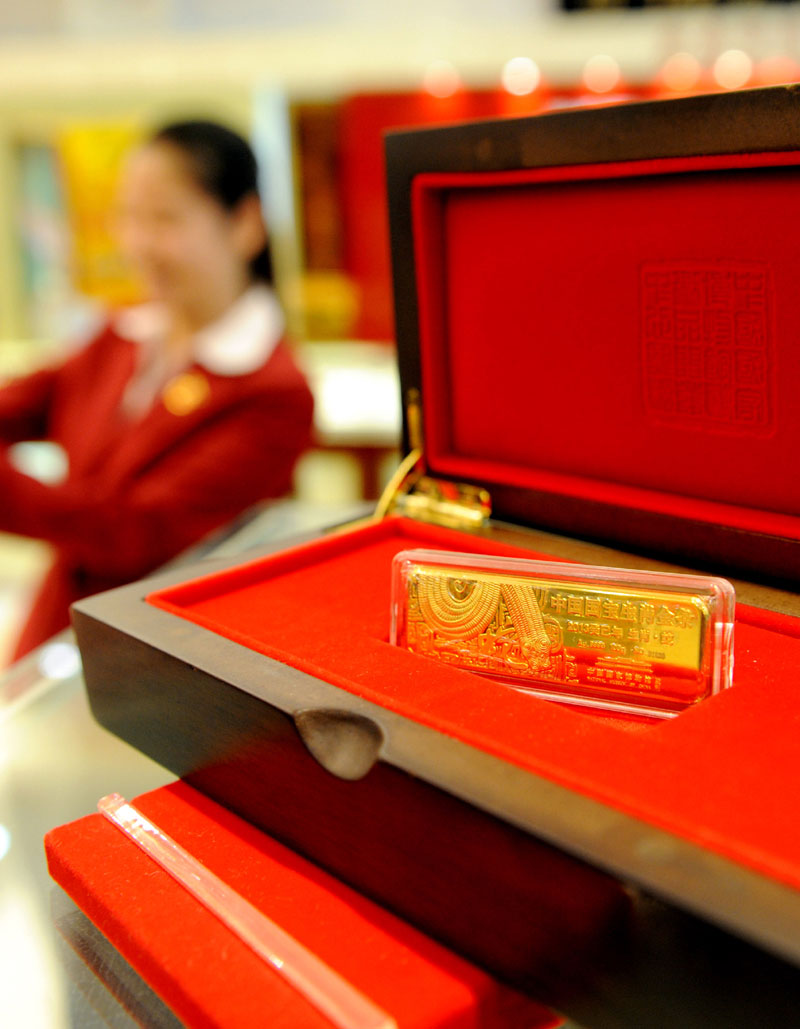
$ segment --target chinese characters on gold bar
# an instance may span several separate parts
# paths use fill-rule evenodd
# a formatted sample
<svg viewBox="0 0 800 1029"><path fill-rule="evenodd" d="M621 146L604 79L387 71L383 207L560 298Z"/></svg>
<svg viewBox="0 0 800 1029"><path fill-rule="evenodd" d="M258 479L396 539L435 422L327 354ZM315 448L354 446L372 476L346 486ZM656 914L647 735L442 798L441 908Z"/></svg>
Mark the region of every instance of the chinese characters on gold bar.
<svg viewBox="0 0 800 1029"><path fill-rule="evenodd" d="M426 551L408 551L396 556L393 578L392 643L467 671L490 676L543 697L581 705L668 718L731 684L734 589L726 580L664 573L647 573L589 566Z"/></svg>

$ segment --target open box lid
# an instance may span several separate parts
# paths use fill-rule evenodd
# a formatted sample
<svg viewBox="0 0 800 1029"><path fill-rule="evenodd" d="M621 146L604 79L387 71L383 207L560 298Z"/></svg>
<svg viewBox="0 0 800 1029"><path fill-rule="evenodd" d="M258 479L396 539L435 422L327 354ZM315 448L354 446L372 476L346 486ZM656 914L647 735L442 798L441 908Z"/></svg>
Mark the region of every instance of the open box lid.
<svg viewBox="0 0 800 1029"><path fill-rule="evenodd" d="M800 479L792 473L800 432L800 311L796 283L800 257L790 219L800 196L800 100L795 86L392 133L386 140L398 347L405 414L405 450L420 447L428 476L487 488L495 517L672 557L699 567L794 583L800 579Z"/></svg>

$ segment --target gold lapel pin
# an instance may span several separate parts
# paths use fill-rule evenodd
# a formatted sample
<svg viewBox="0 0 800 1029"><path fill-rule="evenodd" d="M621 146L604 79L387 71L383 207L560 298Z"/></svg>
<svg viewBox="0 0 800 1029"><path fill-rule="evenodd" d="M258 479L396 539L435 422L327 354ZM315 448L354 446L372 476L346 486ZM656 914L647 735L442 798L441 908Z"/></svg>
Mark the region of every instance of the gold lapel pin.
<svg viewBox="0 0 800 1029"><path fill-rule="evenodd" d="M210 385L205 375L197 371L189 371L178 375L169 381L162 391L162 401L166 409L175 416L184 416L193 412L205 402L210 394Z"/></svg>

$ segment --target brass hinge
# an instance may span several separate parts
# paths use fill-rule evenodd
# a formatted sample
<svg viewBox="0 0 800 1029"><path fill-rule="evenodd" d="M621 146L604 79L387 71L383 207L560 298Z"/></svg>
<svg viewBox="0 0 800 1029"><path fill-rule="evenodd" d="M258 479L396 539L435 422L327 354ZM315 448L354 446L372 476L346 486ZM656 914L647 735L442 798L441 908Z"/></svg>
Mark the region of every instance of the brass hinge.
<svg viewBox="0 0 800 1029"><path fill-rule="evenodd" d="M489 519L491 512L491 499L487 490L481 487L434 478L427 474L423 446L422 418L420 397L418 389L410 389L406 396L406 424L410 450L386 487L376 507L375 518L380 519L390 514L396 514L423 521L469 531L481 528Z"/></svg>
<svg viewBox="0 0 800 1029"><path fill-rule="evenodd" d="M487 490L481 487L434 478L424 473L424 465L421 451L413 450L403 461L385 490L376 507L375 518L379 520L390 514L400 515L422 521L467 531L475 531L485 525L491 515L491 499Z"/></svg>
<svg viewBox="0 0 800 1029"><path fill-rule="evenodd" d="M395 496L394 512L414 519L468 531L474 531L485 525L491 515L491 500L488 491L482 487L435 478L422 474L407 491L401 491Z"/></svg>

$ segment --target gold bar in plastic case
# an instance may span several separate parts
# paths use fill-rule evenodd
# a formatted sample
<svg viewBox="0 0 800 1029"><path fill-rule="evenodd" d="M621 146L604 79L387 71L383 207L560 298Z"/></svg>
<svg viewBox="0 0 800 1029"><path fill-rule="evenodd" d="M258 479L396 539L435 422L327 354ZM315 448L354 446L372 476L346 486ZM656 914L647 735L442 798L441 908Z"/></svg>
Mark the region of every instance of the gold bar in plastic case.
<svg viewBox="0 0 800 1029"><path fill-rule="evenodd" d="M396 556L393 567L391 643L459 669L484 675L554 701L653 717L671 717L732 684L735 594L731 583L720 578L434 551L404 551Z"/></svg>

